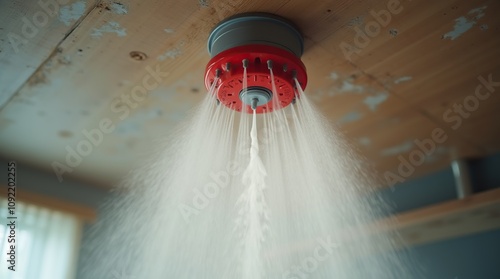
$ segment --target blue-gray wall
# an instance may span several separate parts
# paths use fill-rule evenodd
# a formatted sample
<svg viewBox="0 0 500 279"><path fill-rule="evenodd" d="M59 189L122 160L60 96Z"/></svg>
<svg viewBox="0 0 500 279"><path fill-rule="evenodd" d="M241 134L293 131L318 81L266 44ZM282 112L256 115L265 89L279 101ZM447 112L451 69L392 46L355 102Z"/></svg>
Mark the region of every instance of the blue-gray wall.
<svg viewBox="0 0 500 279"><path fill-rule="evenodd" d="M481 233L413 247L412 251L415 258L421 265L426 279L500 279L500 229ZM436 173L397 185L392 189L385 189L381 192L385 198L393 203L393 213L400 213L443 202L456 199L455 184L451 168L447 168ZM469 160L468 164L470 168L473 189L475 193L481 192L500 187L500 154L486 158Z"/></svg>
<svg viewBox="0 0 500 279"><path fill-rule="evenodd" d="M424 269L425 279L500 279L500 230L495 230L467 236L419 246L413 248L413 254L415 258L421 265Z"/></svg>

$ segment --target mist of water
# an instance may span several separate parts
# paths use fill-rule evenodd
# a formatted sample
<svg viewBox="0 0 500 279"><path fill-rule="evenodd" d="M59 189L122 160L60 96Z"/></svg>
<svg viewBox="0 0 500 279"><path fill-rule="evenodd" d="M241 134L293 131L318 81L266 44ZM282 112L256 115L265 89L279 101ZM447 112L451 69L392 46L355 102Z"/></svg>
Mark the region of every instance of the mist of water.
<svg viewBox="0 0 500 279"><path fill-rule="evenodd" d="M296 81L299 98L294 105L262 115L240 113L217 104L213 94L214 86L191 119L183 124L180 130L170 137L150 162L131 174L118 189L121 194L102 209L103 215L95 226L86 247L86 267L82 273L83 278L130 279L142 278L209 279L220 279L367 278L413 278L409 263L402 253L391 252L399 245L396 233L375 234L368 230L368 224L384 215L386 206L373 192L373 181L362 167L362 162L345 141L316 110ZM273 90L276 95L276 88L273 82Z"/></svg>

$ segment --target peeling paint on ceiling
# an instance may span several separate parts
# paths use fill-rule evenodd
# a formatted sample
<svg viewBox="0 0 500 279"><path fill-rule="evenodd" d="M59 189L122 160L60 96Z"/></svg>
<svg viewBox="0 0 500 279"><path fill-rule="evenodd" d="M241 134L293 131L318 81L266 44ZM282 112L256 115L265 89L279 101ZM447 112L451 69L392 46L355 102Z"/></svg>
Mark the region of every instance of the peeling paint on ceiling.
<svg viewBox="0 0 500 279"><path fill-rule="evenodd" d="M411 81L413 78L410 76L403 76L398 78L397 78L392 82L395 84L399 84L407 81Z"/></svg>
<svg viewBox="0 0 500 279"><path fill-rule="evenodd" d="M128 7L123 4L116 2L115 2L110 5L111 11L115 14L120 15L124 15L128 13Z"/></svg>
<svg viewBox="0 0 500 279"><path fill-rule="evenodd" d="M371 111L377 111L378 106L383 103L387 100L389 96L385 91L374 96L369 96L364 99L363 103L368 106Z"/></svg>
<svg viewBox="0 0 500 279"><path fill-rule="evenodd" d="M339 74L335 72L331 72L329 78L333 80L338 80L340 76L339 75Z"/></svg>
<svg viewBox="0 0 500 279"><path fill-rule="evenodd" d="M348 123L354 122L359 120L362 119L363 115L363 114L357 111L352 111L342 117L338 122L339 125L342 125Z"/></svg>
<svg viewBox="0 0 500 279"><path fill-rule="evenodd" d="M468 12L467 16L463 16L455 19L455 24L453 30L443 35L441 39L448 39L455 40L469 30L476 24L478 19L482 18L485 15L484 10L488 7L486 6L473 9Z"/></svg>
<svg viewBox="0 0 500 279"><path fill-rule="evenodd" d="M347 26L351 27L355 26L359 26L363 24L364 20L364 16L357 16L353 18L347 23Z"/></svg>
<svg viewBox="0 0 500 279"><path fill-rule="evenodd" d="M180 47L175 47L175 48L168 50L163 54L157 57L159 58L156 58L160 61L163 61L167 59L174 59L181 55L182 53L182 49L181 51Z"/></svg>
<svg viewBox="0 0 500 279"><path fill-rule="evenodd" d="M208 0L199 0L199 5L202 7L209 7Z"/></svg>
<svg viewBox="0 0 500 279"><path fill-rule="evenodd" d="M127 35L126 30L126 29L121 27L119 23L114 21L110 21L99 28L94 28L92 33L91 34L92 37L97 38L101 38L104 32L105 33L113 33L117 34L118 37L123 37Z"/></svg>
<svg viewBox="0 0 500 279"><path fill-rule="evenodd" d="M59 12L59 16L58 19L67 26L70 26L73 22L77 20L85 13L86 3L85 1L79 1L70 5L66 5L61 7Z"/></svg>
<svg viewBox="0 0 500 279"><path fill-rule="evenodd" d="M347 92L362 93L365 91L365 87L362 85L357 85L352 83L351 80L344 80L339 88L339 92L343 93Z"/></svg>

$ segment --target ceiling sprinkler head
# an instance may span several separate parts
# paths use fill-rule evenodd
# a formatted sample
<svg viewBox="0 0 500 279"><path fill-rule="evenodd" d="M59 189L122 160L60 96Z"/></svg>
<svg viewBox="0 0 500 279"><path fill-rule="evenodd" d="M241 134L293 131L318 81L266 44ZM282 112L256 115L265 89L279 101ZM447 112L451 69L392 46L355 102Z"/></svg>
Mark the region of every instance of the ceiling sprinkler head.
<svg viewBox="0 0 500 279"><path fill-rule="evenodd" d="M266 88L262 87L249 87L246 89L242 89L239 95L240 100L245 104L250 106L252 110L256 110L257 107L260 106L267 104L272 98L272 94L270 90Z"/></svg>
<svg viewBox="0 0 500 279"><path fill-rule="evenodd" d="M233 16L223 21L216 26L211 33L208 40L208 50L212 58L207 65L205 77L205 83L208 90L213 82L218 81L214 93L221 103L234 110L251 113L255 109L257 113L270 112L287 106L296 98L295 77L304 88L307 82L306 68L300 59L304 49L303 37L293 23L281 17L266 13L246 13ZM245 80L248 88L242 88ZM275 79L271 81L271 70ZM272 92L275 87L277 92Z"/></svg>

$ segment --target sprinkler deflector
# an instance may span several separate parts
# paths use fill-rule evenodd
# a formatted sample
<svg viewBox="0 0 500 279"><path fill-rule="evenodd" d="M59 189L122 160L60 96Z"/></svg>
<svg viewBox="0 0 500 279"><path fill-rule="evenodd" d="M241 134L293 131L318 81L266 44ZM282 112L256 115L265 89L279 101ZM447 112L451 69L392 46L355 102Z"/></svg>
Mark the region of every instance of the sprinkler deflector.
<svg viewBox="0 0 500 279"><path fill-rule="evenodd" d="M231 17L218 24L211 33L208 42L208 50L212 58L206 67L205 84L208 90L218 76L214 94L223 105L235 110L251 113L254 106L257 113L271 112L286 107L298 97L294 79L296 77L303 90L307 83L307 76L305 67L300 58L303 52L303 38L294 25L286 19L271 14L261 13L247 13ZM273 91L270 69L273 71L276 88L276 92ZM244 71L246 67L247 73L247 88L243 88Z"/></svg>

